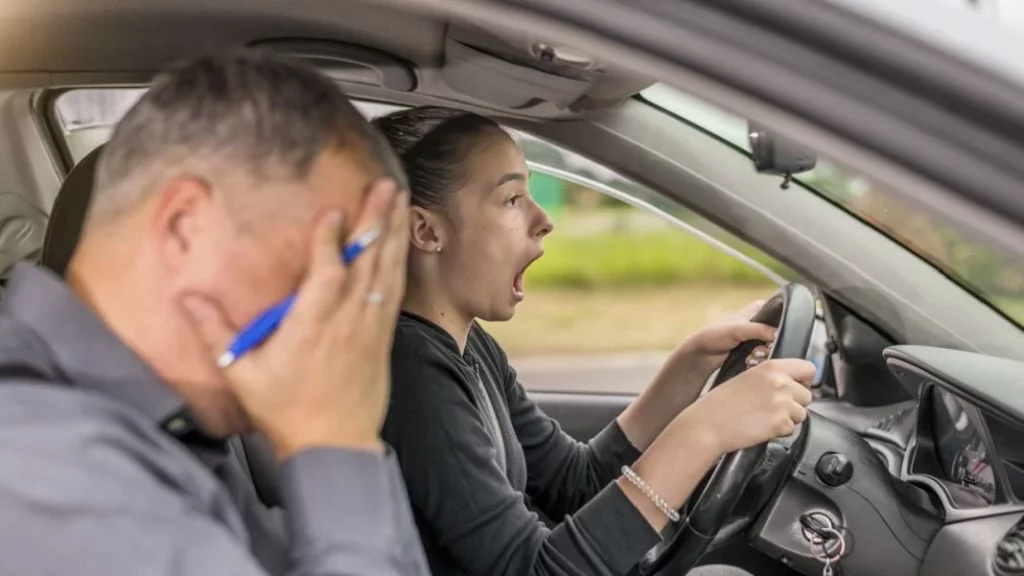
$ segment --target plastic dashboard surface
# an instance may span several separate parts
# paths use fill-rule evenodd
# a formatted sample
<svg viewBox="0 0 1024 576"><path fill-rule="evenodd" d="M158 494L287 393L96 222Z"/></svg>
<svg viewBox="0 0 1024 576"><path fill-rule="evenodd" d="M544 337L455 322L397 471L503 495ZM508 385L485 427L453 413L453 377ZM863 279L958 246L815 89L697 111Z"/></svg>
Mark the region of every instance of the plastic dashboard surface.
<svg viewBox="0 0 1024 576"><path fill-rule="evenodd" d="M954 517L961 517L958 511L1017 503L1024 495L1024 406L1017 383L1024 371L1024 364L960 351L908 346L889 348L884 354L894 374L909 386L918 386L921 391L917 428L902 474L911 479L936 481L931 487L939 490L945 504Z"/></svg>
<svg viewBox="0 0 1024 576"><path fill-rule="evenodd" d="M936 474L953 495L958 507L982 507L994 504L997 499L996 470L993 466L994 450L981 414L968 403L943 389L933 387L925 398L928 403L926 416L922 415L922 420L931 424L920 432L931 435L928 458L915 458L912 471ZM939 467L937 472L920 465L923 460ZM919 453L923 451L919 442Z"/></svg>
<svg viewBox="0 0 1024 576"><path fill-rule="evenodd" d="M1016 561L1024 571L1024 538L1021 534L1024 488L1024 395L1019 387L1024 370L1024 363L953 350L915 346L896 346L885 350L885 357L893 373L909 388L919 388L921 392L915 441L908 451L902 474L909 482L928 486L945 507L945 523L928 549L919 573L938 576L969 574L973 575L1023 573L1004 571Z"/></svg>

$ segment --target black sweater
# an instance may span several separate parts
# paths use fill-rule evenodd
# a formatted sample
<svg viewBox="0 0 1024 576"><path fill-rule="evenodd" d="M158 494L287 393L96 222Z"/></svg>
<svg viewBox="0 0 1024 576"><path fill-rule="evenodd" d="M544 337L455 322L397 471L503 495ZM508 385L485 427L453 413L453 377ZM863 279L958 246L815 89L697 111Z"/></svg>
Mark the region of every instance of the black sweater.
<svg viewBox="0 0 1024 576"><path fill-rule="evenodd" d="M396 450L433 576L624 575L660 538L612 480L619 475L619 469L639 457L615 421L588 443L580 443L568 436L528 398L499 345L477 324L471 329L464 356L453 338L441 328L424 319L403 313L398 325L392 355L392 401L382 437ZM562 522L549 530L535 511Z"/></svg>

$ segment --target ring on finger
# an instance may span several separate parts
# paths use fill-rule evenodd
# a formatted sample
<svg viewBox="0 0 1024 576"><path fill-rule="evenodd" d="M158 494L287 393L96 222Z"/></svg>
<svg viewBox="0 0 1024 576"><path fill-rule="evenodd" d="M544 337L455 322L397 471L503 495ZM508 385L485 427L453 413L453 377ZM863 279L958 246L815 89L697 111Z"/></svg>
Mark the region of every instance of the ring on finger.
<svg viewBox="0 0 1024 576"><path fill-rule="evenodd" d="M382 304L385 300L384 293L377 291L371 291L366 294L365 299L367 303L374 304Z"/></svg>

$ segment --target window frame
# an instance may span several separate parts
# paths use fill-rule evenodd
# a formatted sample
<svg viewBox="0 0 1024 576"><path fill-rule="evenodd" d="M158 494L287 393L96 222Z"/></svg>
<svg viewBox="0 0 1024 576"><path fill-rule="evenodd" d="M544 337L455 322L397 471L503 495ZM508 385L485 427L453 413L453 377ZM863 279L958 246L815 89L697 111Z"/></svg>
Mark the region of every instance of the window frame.
<svg viewBox="0 0 1024 576"><path fill-rule="evenodd" d="M527 164L530 169L583 186L653 215L726 255L743 263L760 273L778 287L788 282L783 276L728 244L648 202L620 190L613 186L566 169L527 159ZM75 87L46 90L41 94L40 105L43 123L57 148L66 175L78 162L67 138L67 130L57 109L58 99L66 94L78 90L134 91L147 88L142 84L104 87ZM621 180L635 183L601 164L549 141L521 129L502 126L517 139L525 138L537 141L556 150L562 155L569 155L581 158L615 174ZM367 113L367 107L379 107L400 110L404 105L367 99L353 98L352 102L368 119L373 117ZM724 231L729 236L735 238L734 234ZM763 253L760 248L752 247ZM777 258L768 256L777 262Z"/></svg>
<svg viewBox="0 0 1024 576"><path fill-rule="evenodd" d="M608 184L565 170L527 159L527 165L529 169L588 188L655 216L676 228L692 236L719 251L743 263L764 275L776 285L780 287L788 283L784 277L724 242L645 201L623 192Z"/></svg>

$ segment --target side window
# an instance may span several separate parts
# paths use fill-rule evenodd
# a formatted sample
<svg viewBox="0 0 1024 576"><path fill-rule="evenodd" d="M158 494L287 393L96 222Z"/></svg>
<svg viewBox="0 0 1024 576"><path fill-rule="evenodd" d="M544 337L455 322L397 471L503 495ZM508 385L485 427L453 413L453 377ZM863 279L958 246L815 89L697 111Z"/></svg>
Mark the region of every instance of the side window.
<svg viewBox="0 0 1024 576"><path fill-rule="evenodd" d="M116 124L121 118L145 93L146 88L99 88L95 89L78 89L66 91L55 98L52 111L53 128L59 133L59 143L71 165L76 164L91 151L109 140ZM390 112L399 108L392 105L369 102L355 102L356 107L369 118Z"/></svg>
<svg viewBox="0 0 1024 576"><path fill-rule="evenodd" d="M511 322L487 324L487 329L503 344L524 385L531 390L592 393L635 393L642 390L667 356L686 336L717 317L772 294L780 283L798 278L791 270L693 213L661 199L658 195L584 158L535 138L517 134L531 167L530 192L555 221L555 231L545 241L546 254L526 271L526 297Z"/></svg>
<svg viewBox="0 0 1024 576"><path fill-rule="evenodd" d="M591 393L636 393L651 379L668 353L688 335L711 320L771 294L781 282L798 279L796 273L695 214L581 156L525 134L515 133L531 165L530 191L555 221L555 232L545 240L546 255L531 266L526 277L527 296L513 321L486 326L508 351L524 385L533 390ZM65 92L56 99L53 116L68 158L75 163L110 137L114 125L146 90L138 89L84 89ZM396 106L367 102L354 103L369 118L395 110Z"/></svg>
<svg viewBox="0 0 1024 576"><path fill-rule="evenodd" d="M76 164L94 149L109 140L114 127L119 120L144 93L145 88L129 89L99 89L72 89L55 98L52 112L55 128L60 134L65 155L72 165Z"/></svg>

